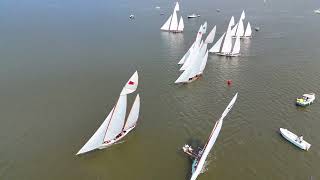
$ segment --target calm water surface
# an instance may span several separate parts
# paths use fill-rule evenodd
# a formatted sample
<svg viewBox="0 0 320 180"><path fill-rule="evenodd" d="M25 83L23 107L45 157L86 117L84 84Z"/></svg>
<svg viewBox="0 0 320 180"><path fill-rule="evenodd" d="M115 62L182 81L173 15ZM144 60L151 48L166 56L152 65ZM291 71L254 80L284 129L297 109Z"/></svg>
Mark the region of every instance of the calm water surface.
<svg viewBox="0 0 320 180"><path fill-rule="evenodd" d="M189 20L185 18L185 32L181 34L164 33L159 30L173 8L174 1L84 0L31 0L27 1L1 0L0 5L0 83L0 179L9 180L78 179L139 180L190 179L191 162L180 150L184 143L203 145L207 139L214 124L235 93L239 91L239 97L233 109L226 118L219 137L208 159L208 171L198 179L243 180L297 180L320 179L320 103L318 102L307 108L297 108L294 104L295 97L307 92L320 93L320 17L312 12L320 6L320 2L315 0L267 0L266 4L259 0L230 0L220 1L214 0L180 1L181 12L184 17L193 12L201 14L201 18ZM177 85L173 83L179 75L177 63L192 43L200 24L207 20L210 29L216 24L218 37L225 31L231 15L240 16L242 9L246 9L246 20L250 21L253 27L259 26L261 30L253 34L254 38L244 41L241 47L242 56L230 59L210 55L203 78L189 85ZM76 157L76 153L100 125L115 103L124 84L135 70L139 71L140 80L138 90L141 96L141 114L137 128L125 138L125 142L107 149ZM309 152L301 151L282 138L277 131L281 127L287 128L298 134L303 134L305 139L313 145ZM232 87L226 87L226 79L233 79ZM131 22L128 17L133 13L137 18ZM216 12L217 8L221 9L220 13ZM133 101L134 95L128 99ZM166 13L160 17L160 12ZM160 6L160 10L154 8Z"/></svg>

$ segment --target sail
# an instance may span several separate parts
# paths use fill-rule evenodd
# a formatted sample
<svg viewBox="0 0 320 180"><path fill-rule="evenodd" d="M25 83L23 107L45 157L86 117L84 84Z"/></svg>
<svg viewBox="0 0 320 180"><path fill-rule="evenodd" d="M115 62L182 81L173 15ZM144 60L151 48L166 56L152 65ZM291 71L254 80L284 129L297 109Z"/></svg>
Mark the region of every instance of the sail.
<svg viewBox="0 0 320 180"><path fill-rule="evenodd" d="M225 36L225 38L222 48L221 52L224 53L230 53L232 48L232 40L230 27L229 27Z"/></svg>
<svg viewBox="0 0 320 180"><path fill-rule="evenodd" d="M112 140L119 134L122 132L122 129L124 125L126 112L127 104L127 95L121 95L119 98L117 103L115 107L108 125L104 139L104 142Z"/></svg>
<svg viewBox="0 0 320 180"><path fill-rule="evenodd" d="M188 57L183 65L180 69L180 71L186 70L192 63L192 62L196 57L197 53L199 50L200 49L199 42L195 41L194 46L191 50L190 53L189 57Z"/></svg>
<svg viewBox="0 0 320 180"><path fill-rule="evenodd" d="M208 56L208 51L206 51L206 53L202 60L201 67L200 65L200 70L198 74L202 74L205 68L207 62Z"/></svg>
<svg viewBox="0 0 320 180"><path fill-rule="evenodd" d="M199 42L200 42L200 41L202 38L203 32L202 34L203 26L202 24L199 29L196 37L196 41Z"/></svg>
<svg viewBox="0 0 320 180"><path fill-rule="evenodd" d="M137 89L138 83L138 72L136 71L131 77L126 84L122 90L120 95L124 95L132 93Z"/></svg>
<svg viewBox="0 0 320 180"><path fill-rule="evenodd" d="M240 36L236 36L236 38L234 46L232 52L233 55L241 53L240 52Z"/></svg>
<svg viewBox="0 0 320 180"><path fill-rule="evenodd" d="M238 36L242 37L244 34L244 27L243 22L240 18L240 20L238 24L237 33L236 31L236 36Z"/></svg>
<svg viewBox="0 0 320 180"><path fill-rule="evenodd" d="M202 33L205 34L207 29L207 23L206 21L202 27Z"/></svg>
<svg viewBox="0 0 320 180"><path fill-rule="evenodd" d="M99 147L100 147L103 142L105 134L106 131L111 117L113 113L114 109L115 108L113 108L107 117L104 121L96 131L93 135L86 143L77 153L76 155L82 154L93 150L98 148Z"/></svg>
<svg viewBox="0 0 320 180"><path fill-rule="evenodd" d="M235 22L234 20L234 16L232 16L229 23L228 28L234 26Z"/></svg>
<svg viewBox="0 0 320 180"><path fill-rule="evenodd" d="M170 26L171 18L172 20L172 15L170 15L170 17L168 19L163 25L160 29L166 31L168 31Z"/></svg>
<svg viewBox="0 0 320 180"><path fill-rule="evenodd" d="M174 10L172 20L170 26L170 31L176 31L178 28L178 22L176 10L175 12Z"/></svg>
<svg viewBox="0 0 320 180"><path fill-rule="evenodd" d="M209 52L216 53L220 51L221 45L224 37L226 33L224 33L220 38L209 51Z"/></svg>
<svg viewBox="0 0 320 180"><path fill-rule="evenodd" d="M177 31L178 30L179 31L183 31L184 27L184 22L182 17L181 15L179 23Z"/></svg>
<svg viewBox="0 0 320 180"><path fill-rule="evenodd" d="M244 10L243 10L240 17L240 20L244 20L245 18L245 14Z"/></svg>
<svg viewBox="0 0 320 180"><path fill-rule="evenodd" d="M174 9L174 11L179 11L180 10L179 5L179 3L177 1Z"/></svg>
<svg viewBox="0 0 320 180"><path fill-rule="evenodd" d="M178 78L175 82L176 83L180 83L187 82L189 80L191 71L191 68L189 68L185 70Z"/></svg>
<svg viewBox="0 0 320 180"><path fill-rule="evenodd" d="M197 165L195 170L192 175L191 180L196 180L196 179L201 172L203 167L205 163L205 161L216 140L218 136L222 126L224 117L226 116L233 106L237 98L238 93L236 93L236 94L231 101L225 110L220 118L216 123L213 129L209 138L209 140L204 148L202 155Z"/></svg>
<svg viewBox="0 0 320 180"><path fill-rule="evenodd" d="M190 55L191 49L194 47L195 41L191 46L187 52L181 59L178 63L179 65L184 64L186 60Z"/></svg>
<svg viewBox="0 0 320 180"><path fill-rule="evenodd" d="M127 120L123 129L125 131L126 131L131 128L135 126L138 119L140 106L140 98L138 93L133 104L130 112L128 116Z"/></svg>
<svg viewBox="0 0 320 180"><path fill-rule="evenodd" d="M238 27L238 23L232 28L231 32L231 36L235 36L236 34L237 29Z"/></svg>
<svg viewBox="0 0 320 180"><path fill-rule="evenodd" d="M251 37L252 31L250 23L248 22L244 36L247 37Z"/></svg>
<svg viewBox="0 0 320 180"><path fill-rule="evenodd" d="M199 74L201 65L203 60L203 56L204 57L207 50L207 44L203 44L198 52L196 53L195 58L192 62L192 64L190 66L191 71L189 75L189 78L191 78Z"/></svg>
<svg viewBox="0 0 320 180"><path fill-rule="evenodd" d="M208 35L205 41L205 43L212 43L214 39L216 31L216 26L214 26L214 27Z"/></svg>

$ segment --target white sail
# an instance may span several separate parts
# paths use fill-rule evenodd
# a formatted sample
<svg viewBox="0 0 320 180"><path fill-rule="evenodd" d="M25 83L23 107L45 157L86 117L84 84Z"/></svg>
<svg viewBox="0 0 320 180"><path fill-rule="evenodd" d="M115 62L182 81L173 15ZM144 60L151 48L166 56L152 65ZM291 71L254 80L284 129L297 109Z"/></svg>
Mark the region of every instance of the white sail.
<svg viewBox="0 0 320 180"><path fill-rule="evenodd" d="M240 17L240 20L244 20L245 18L245 14L244 10L243 10Z"/></svg>
<svg viewBox="0 0 320 180"><path fill-rule="evenodd" d="M191 45L191 46L187 52L181 59L178 63L179 65L184 64L187 58L189 57L191 50L194 46L195 42Z"/></svg>
<svg viewBox="0 0 320 180"><path fill-rule="evenodd" d="M123 129L125 131L126 131L131 128L135 126L138 119L140 106L140 97L138 93L133 104L130 112L128 116L127 120Z"/></svg>
<svg viewBox="0 0 320 180"><path fill-rule="evenodd" d="M250 23L248 22L245 32L244 36L247 37L251 37L252 31Z"/></svg>
<svg viewBox="0 0 320 180"><path fill-rule="evenodd" d="M207 29L207 23L206 21L202 27L202 33L205 34Z"/></svg>
<svg viewBox="0 0 320 180"><path fill-rule="evenodd" d="M237 36L235 42L232 52L233 55L239 54L240 52L240 36Z"/></svg>
<svg viewBox="0 0 320 180"><path fill-rule="evenodd" d="M175 10L173 13L173 15L170 26L170 31L176 31L178 28L178 23L177 14Z"/></svg>
<svg viewBox="0 0 320 180"><path fill-rule="evenodd" d="M178 28L177 30L182 32L184 28L184 22L182 17L181 15L179 23Z"/></svg>
<svg viewBox="0 0 320 180"><path fill-rule="evenodd" d="M207 50L207 44L203 44L198 52L196 53L195 58L192 62L192 64L190 66L191 71L189 75L189 78L191 78L199 74L201 65L203 61L203 57L204 57Z"/></svg>
<svg viewBox="0 0 320 180"><path fill-rule="evenodd" d="M179 11L180 10L179 5L179 3L177 1L174 9L174 11Z"/></svg>
<svg viewBox="0 0 320 180"><path fill-rule="evenodd" d="M201 67L200 65L200 70L198 74L202 74L205 68L207 62L208 56L208 51L206 51L206 53L202 60Z"/></svg>
<svg viewBox="0 0 320 180"><path fill-rule="evenodd" d="M76 155L82 154L96 149L103 143L104 139L105 133L107 129L109 122L114 110L114 108L112 108L111 112L109 114L102 124L100 126L92 136L86 143L77 153Z"/></svg>
<svg viewBox="0 0 320 180"><path fill-rule="evenodd" d="M175 82L176 83L180 83L187 82L189 80L191 71L191 68L189 68L185 70L178 78Z"/></svg>
<svg viewBox="0 0 320 180"><path fill-rule="evenodd" d="M196 180L196 179L201 172L203 167L205 163L205 161L216 140L218 136L222 126L224 117L226 116L233 106L237 98L238 93L236 93L236 94L231 101L227 107L222 114L222 115L218 121L216 123L213 129L209 138L209 140L205 146L202 154L200 160L199 160L195 170L192 175L191 180Z"/></svg>
<svg viewBox="0 0 320 180"><path fill-rule="evenodd" d="M244 27L243 22L240 18L238 25L238 27L236 32L236 36L238 36L242 37L244 34Z"/></svg>
<svg viewBox="0 0 320 180"><path fill-rule="evenodd" d="M223 33L223 34L220 38L209 51L210 52L215 53L220 52L222 42L224 37L226 33Z"/></svg>
<svg viewBox="0 0 320 180"><path fill-rule="evenodd" d="M169 31L170 27L170 23L172 18L172 15L170 15L170 16L160 29L165 31Z"/></svg>
<svg viewBox="0 0 320 180"><path fill-rule="evenodd" d="M191 50L190 53L189 57L188 57L183 65L180 69L180 71L184 71L185 70L192 64L194 59L195 59L198 52L200 48L199 42L197 41L195 41L194 46Z"/></svg>
<svg viewBox="0 0 320 180"><path fill-rule="evenodd" d="M138 83L138 75L137 70L130 78L122 90L120 95L124 95L132 93L137 89Z"/></svg>
<svg viewBox="0 0 320 180"><path fill-rule="evenodd" d="M228 28L234 26L235 22L234 20L234 16L232 16L229 23Z"/></svg>
<svg viewBox="0 0 320 180"><path fill-rule="evenodd" d="M117 135L121 133L125 122L125 118L127 105L127 95L121 95L119 98L117 103L115 107L109 123L107 129L104 139L104 142L109 141L115 139Z"/></svg>
<svg viewBox="0 0 320 180"><path fill-rule="evenodd" d="M231 36L235 36L236 34L237 29L238 27L238 23L232 28L231 32Z"/></svg>
<svg viewBox="0 0 320 180"><path fill-rule="evenodd" d="M203 32L202 34L203 26L202 24L199 29L196 37L196 41L199 42L200 42L200 41L202 38Z"/></svg>
<svg viewBox="0 0 320 180"><path fill-rule="evenodd" d="M214 27L208 35L205 41L205 43L212 43L214 40L215 35L216 31L216 26L214 26Z"/></svg>
<svg viewBox="0 0 320 180"><path fill-rule="evenodd" d="M232 41L231 32L230 28L228 28L227 33L226 33L224 42L222 48L221 52L224 53L230 53L232 48Z"/></svg>

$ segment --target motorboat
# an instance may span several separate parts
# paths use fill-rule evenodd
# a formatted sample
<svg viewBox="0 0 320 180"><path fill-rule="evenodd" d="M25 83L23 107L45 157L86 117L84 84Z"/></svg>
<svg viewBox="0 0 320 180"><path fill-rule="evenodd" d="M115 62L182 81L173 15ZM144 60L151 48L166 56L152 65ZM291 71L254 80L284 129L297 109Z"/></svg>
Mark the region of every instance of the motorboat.
<svg viewBox="0 0 320 180"><path fill-rule="evenodd" d="M188 18L196 18L201 16L198 14L194 14L194 13L190 15L188 15Z"/></svg>
<svg viewBox="0 0 320 180"><path fill-rule="evenodd" d="M302 97L298 97L296 100L296 105L299 106L307 106L313 103L315 99L315 95L314 93L311 93L307 94L303 94Z"/></svg>
<svg viewBox="0 0 320 180"><path fill-rule="evenodd" d="M302 149L308 151L311 146L311 144L310 144L303 139L303 136L300 136L300 137L286 129L282 128L280 128L280 132L283 137L293 144Z"/></svg>

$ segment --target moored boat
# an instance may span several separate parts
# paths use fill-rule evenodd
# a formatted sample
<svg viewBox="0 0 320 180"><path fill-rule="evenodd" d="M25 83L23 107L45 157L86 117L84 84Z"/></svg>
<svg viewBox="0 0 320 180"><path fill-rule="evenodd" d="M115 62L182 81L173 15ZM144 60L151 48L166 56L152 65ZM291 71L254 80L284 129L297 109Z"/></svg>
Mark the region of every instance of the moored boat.
<svg viewBox="0 0 320 180"><path fill-rule="evenodd" d="M307 94L303 94L302 97L298 97L296 100L296 105L299 106L307 106L313 103L315 99L315 95L314 93L311 93Z"/></svg>
<svg viewBox="0 0 320 180"><path fill-rule="evenodd" d="M283 137L293 144L302 149L308 151L311 146L311 144L310 144L304 140L303 141L303 136L300 136L300 137L296 135L288 130L283 128L280 128L280 132Z"/></svg>
<svg viewBox="0 0 320 180"><path fill-rule="evenodd" d="M196 18L201 16L198 14L194 14L194 13L190 15L188 15L188 18Z"/></svg>

